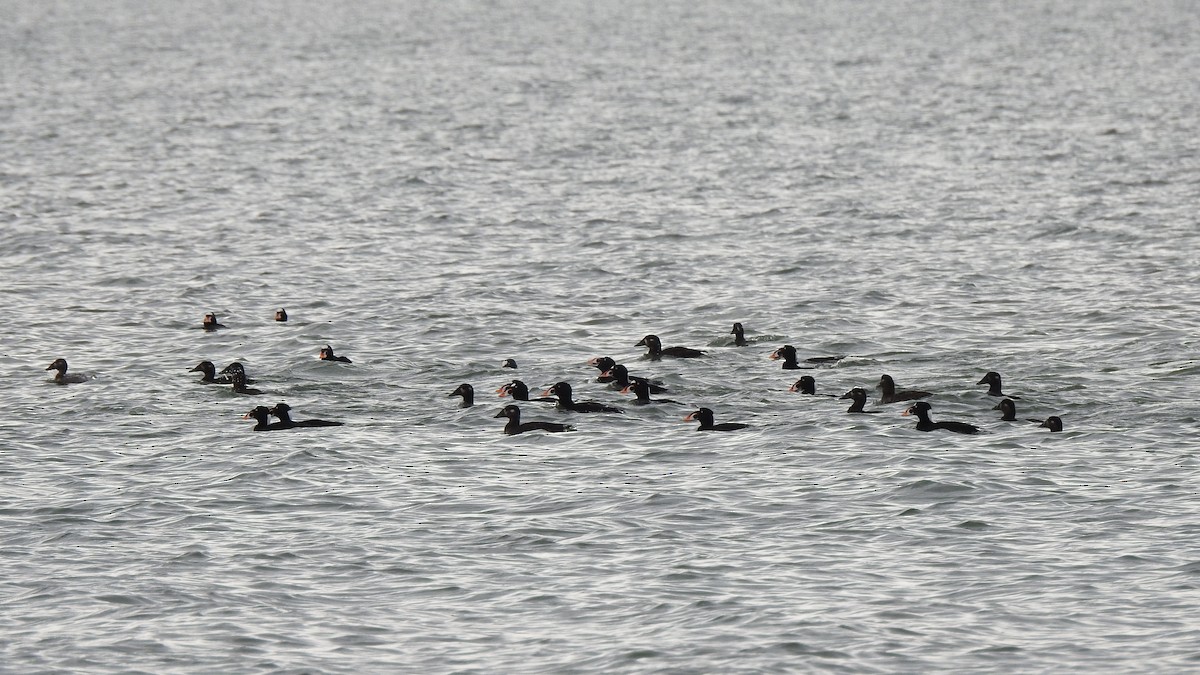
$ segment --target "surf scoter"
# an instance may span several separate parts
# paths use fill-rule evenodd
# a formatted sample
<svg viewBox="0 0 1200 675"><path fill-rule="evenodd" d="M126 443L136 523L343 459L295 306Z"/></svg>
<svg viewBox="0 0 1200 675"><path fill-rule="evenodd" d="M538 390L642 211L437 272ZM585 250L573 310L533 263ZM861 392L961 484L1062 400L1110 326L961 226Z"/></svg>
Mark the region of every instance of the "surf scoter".
<svg viewBox="0 0 1200 675"><path fill-rule="evenodd" d="M204 330L212 331L226 328L228 327L220 323L214 313L209 313L204 316L202 326Z"/></svg>
<svg viewBox="0 0 1200 675"><path fill-rule="evenodd" d="M274 320L277 322L288 322L288 316L286 310L283 308L279 308L274 314Z"/></svg>
<svg viewBox="0 0 1200 675"><path fill-rule="evenodd" d="M1002 415L1000 419L1003 421L1016 421L1016 407L1014 402L1010 398L1005 398L998 403L992 410L1002 410Z"/></svg>
<svg viewBox="0 0 1200 675"><path fill-rule="evenodd" d="M1049 416L1040 426L1047 428L1052 432L1061 432L1063 428L1062 420L1057 416Z"/></svg>
<svg viewBox="0 0 1200 675"><path fill-rule="evenodd" d="M789 387L789 391L802 394L809 395L829 397L836 397L835 394L822 393L818 394L816 391L816 384L815 380L812 376L806 375L800 378Z"/></svg>
<svg viewBox="0 0 1200 675"><path fill-rule="evenodd" d="M601 374L596 378L596 382L601 382L606 383L612 381L612 376L608 374L616 364L615 360L606 356L594 357L588 360L588 364L598 369Z"/></svg>
<svg viewBox="0 0 1200 675"><path fill-rule="evenodd" d="M810 395L815 395L815 379L811 376L805 375L807 376L803 376L789 387L789 391Z"/></svg>
<svg viewBox="0 0 1200 675"><path fill-rule="evenodd" d="M246 384L254 384L255 380L246 375L244 367L240 362L234 361L225 367L217 374L216 381L219 383L232 383L232 378L235 373L241 373ZM223 378L222 376L228 376Z"/></svg>
<svg viewBox="0 0 1200 675"><path fill-rule="evenodd" d="M320 350L319 359L325 361L329 361L345 363L353 363L350 359L344 356L338 356L334 354L334 351L331 346L327 345Z"/></svg>
<svg viewBox="0 0 1200 675"><path fill-rule="evenodd" d="M557 423L536 421L521 423L520 418L520 407L510 404L496 414L494 418L507 417L508 421L503 430L505 434L512 435L538 430L550 432L565 432L575 430L574 426Z"/></svg>
<svg viewBox="0 0 1200 675"><path fill-rule="evenodd" d="M473 406L474 392L472 385L466 383L462 383L455 390L448 394L448 397L461 396L463 400L460 407L464 408Z"/></svg>
<svg viewBox="0 0 1200 675"><path fill-rule="evenodd" d="M643 337L635 346L645 346L648 351L645 356L652 360L659 360L663 357L682 358L698 358L704 356L704 352L700 350L684 347L675 346L663 348L660 338L655 335L651 334Z"/></svg>
<svg viewBox="0 0 1200 675"><path fill-rule="evenodd" d="M256 425L251 429L254 431L264 431L279 430L291 428L279 422L268 423L268 419L270 415L270 409L265 406L257 406L244 414L242 419L252 419L256 420Z"/></svg>
<svg viewBox="0 0 1200 675"><path fill-rule="evenodd" d="M795 369L810 368L810 366L800 366L797 360L797 354L793 345L784 345L772 352L768 357L772 360L783 360L782 369Z"/></svg>
<svg viewBox="0 0 1200 675"><path fill-rule="evenodd" d="M714 424L714 419L713 410L703 407L694 411L683 418L686 421L698 421L700 424L696 431L730 431L748 428L750 425L743 423L733 423L727 422L719 424Z"/></svg>
<svg viewBox="0 0 1200 675"><path fill-rule="evenodd" d="M892 377L887 374L883 374L876 388L881 389L881 396L879 402L885 404L918 399L932 396L933 393L919 390L897 390L896 385Z"/></svg>
<svg viewBox="0 0 1200 675"><path fill-rule="evenodd" d="M322 427L341 426L345 423L338 421L332 421L317 419L299 420L295 421L291 419L290 414L291 408L285 403L281 402L270 408L269 412L280 420L279 424L284 425L284 428L299 428Z"/></svg>
<svg viewBox="0 0 1200 675"><path fill-rule="evenodd" d="M1016 412L1016 404L1009 398L1005 398L998 403L992 410L1002 410L1002 415L1000 419L1003 421L1017 421ZM1045 420L1030 418L1025 418L1026 421L1044 425Z"/></svg>
<svg viewBox="0 0 1200 675"><path fill-rule="evenodd" d="M617 364L604 374L611 378L610 383L610 387L619 391L624 389L630 385L633 380L642 380L646 382L649 387L651 393L662 393L668 390L664 387L648 379L632 376L628 372L627 367L622 364Z"/></svg>
<svg viewBox="0 0 1200 675"><path fill-rule="evenodd" d="M211 361L202 361L188 372L201 372L202 376L199 382L207 384L228 384L232 381L226 376L217 377L215 366Z"/></svg>
<svg viewBox="0 0 1200 675"><path fill-rule="evenodd" d="M621 390L622 394L634 393L636 396L634 403L639 405L652 404L680 404L680 402L668 399L650 399L651 385L647 381L641 378L633 378L628 385Z"/></svg>
<svg viewBox="0 0 1200 675"><path fill-rule="evenodd" d="M46 371L53 370L57 371L52 380L56 383L63 385L74 383L82 383L87 381L92 378L88 374L82 373L77 373L67 374L68 364L66 360L62 358L57 358L45 369Z"/></svg>
<svg viewBox="0 0 1200 675"><path fill-rule="evenodd" d="M803 366L799 364L796 349L791 345L783 345L770 354L769 358L773 360L783 360L782 369L810 369L816 366ZM839 357L810 357L805 359L805 363L814 364L827 364L834 363L845 357L837 356Z"/></svg>
<svg viewBox="0 0 1200 675"><path fill-rule="evenodd" d="M258 389L247 387L247 381L244 371L238 370L230 373L232 388L235 393L249 395L262 395L264 392Z"/></svg>
<svg viewBox="0 0 1200 675"><path fill-rule="evenodd" d="M986 395L993 396L1007 396L1013 399L1019 399L1018 396L1009 395L1002 392L1002 379L999 373L994 371L988 371L985 375L977 384L989 384L989 389Z"/></svg>
<svg viewBox="0 0 1200 675"><path fill-rule="evenodd" d="M557 398L546 397L531 399L529 395L529 390L527 386L523 381L514 379L496 390L500 397L511 396L514 400L526 402L540 402L553 403L557 404L558 400Z"/></svg>
<svg viewBox="0 0 1200 675"><path fill-rule="evenodd" d="M508 358L503 361L501 367L506 368L517 369L518 367L517 363L513 358Z"/></svg>
<svg viewBox="0 0 1200 675"><path fill-rule="evenodd" d="M862 413L867 414L881 412L876 410L869 411L863 410L867 399L867 394L866 390L860 387L855 387L839 398L842 399L849 399L853 402L847 410L848 413Z"/></svg>
<svg viewBox="0 0 1200 675"><path fill-rule="evenodd" d="M572 397L572 388L568 382L557 382L541 394L545 396L552 395L558 398L557 408L562 411L568 411L584 413L624 413L623 409L592 401L574 401Z"/></svg>
<svg viewBox="0 0 1200 675"><path fill-rule="evenodd" d="M835 397L835 394L822 393L818 394L816 391L816 384L815 380L812 376L806 375L800 378L789 387L789 391L810 395L830 397Z"/></svg>
<svg viewBox="0 0 1200 675"><path fill-rule="evenodd" d="M734 337L734 346L746 346L750 343L745 339L743 325L739 322L734 322L730 332Z"/></svg>
<svg viewBox="0 0 1200 675"><path fill-rule="evenodd" d="M924 431L931 431L940 429L962 434L974 434L979 432L979 428L968 423L953 421L932 422L929 416L931 409L930 403L922 401L917 401L900 414L906 416L914 415L918 417L917 430Z"/></svg>

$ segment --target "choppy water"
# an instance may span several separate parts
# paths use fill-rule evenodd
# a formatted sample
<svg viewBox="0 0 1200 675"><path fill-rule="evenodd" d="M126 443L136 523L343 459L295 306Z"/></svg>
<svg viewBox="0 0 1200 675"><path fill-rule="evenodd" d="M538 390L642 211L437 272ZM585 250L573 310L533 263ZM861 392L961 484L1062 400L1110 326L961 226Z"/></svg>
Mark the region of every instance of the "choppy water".
<svg viewBox="0 0 1200 675"><path fill-rule="evenodd" d="M1189 2L860 3L578 2L318 3L0 2L0 297L5 318L0 363L1 672L671 672L1184 671L1200 661L1196 379L1200 178L1200 16ZM509 356L532 387L569 380L580 398L617 402L584 361L600 354L665 381L683 405L584 417L526 404L526 418L571 420L576 434L503 436L494 389L514 376L498 365ZM847 416L843 401L788 393L797 376L766 357L787 342L805 355L850 354L837 367L814 371L822 393L872 386L885 371L904 385L934 390L934 416L982 425L980 437L917 432L894 404L876 415ZM285 399L299 416L345 420L341 429L254 433L240 415L260 400L192 381L200 359L244 362L270 404ZM1000 370L1023 416L1061 415L1066 432L1000 421L978 378ZM642 362L635 341L647 333L710 352L701 362ZM679 418L698 404L753 427L737 434L699 434ZM60 355L96 380L61 388L42 369ZM464 381L476 385L479 406L460 410L446 394ZM314 357L327 342L355 363L324 364ZM752 346L728 346L731 322L745 322ZM213 334L197 329L207 311L231 327Z"/></svg>

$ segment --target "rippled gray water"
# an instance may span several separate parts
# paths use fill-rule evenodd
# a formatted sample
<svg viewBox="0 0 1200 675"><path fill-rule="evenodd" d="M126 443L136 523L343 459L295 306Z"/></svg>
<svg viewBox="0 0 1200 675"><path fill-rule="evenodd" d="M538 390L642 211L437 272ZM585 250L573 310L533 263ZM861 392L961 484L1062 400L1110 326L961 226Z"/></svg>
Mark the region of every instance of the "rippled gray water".
<svg viewBox="0 0 1200 675"><path fill-rule="evenodd" d="M1200 662L1196 380L1200 177L1200 16L1189 2L862 3L858 2L372 2L0 3L0 296L5 319L0 367L1 672L671 672L1184 671ZM498 367L509 356L532 387L568 380L580 398L619 402L584 362L601 354L662 379L685 405L586 416L525 404L526 418L574 422L575 434L503 436L495 389L515 375ZM787 392L798 375L766 357L785 342L809 355L848 354L836 367L812 371L823 394L876 383L882 373L933 392L934 416L981 425L980 437L918 432L895 404L875 415L847 416L842 401ZM344 428L255 434L240 416L252 405L284 400L298 416L345 420ZM1062 416L1064 433L999 420L978 378L999 370L1023 417ZM263 398L194 383L199 360L244 361ZM646 333L709 351L702 361L645 362L635 344ZM750 430L700 435L681 417L699 404ZM42 370L57 356L96 379L61 388ZM447 394L463 381L476 386L478 406L461 410ZM324 343L355 360L350 366L316 360ZM752 345L730 346L731 322L745 323ZM230 327L212 334L198 329L206 311Z"/></svg>

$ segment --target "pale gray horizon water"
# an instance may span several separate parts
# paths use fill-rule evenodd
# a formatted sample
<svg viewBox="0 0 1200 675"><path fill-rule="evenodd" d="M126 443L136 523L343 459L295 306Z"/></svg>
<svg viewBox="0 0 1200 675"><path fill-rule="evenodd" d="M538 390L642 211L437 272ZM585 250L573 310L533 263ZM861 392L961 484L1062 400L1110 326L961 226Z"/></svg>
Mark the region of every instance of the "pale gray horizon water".
<svg viewBox="0 0 1200 675"><path fill-rule="evenodd" d="M1200 168L1198 12L1182 2L862 3L352 3L0 3L0 250L5 318L0 381L10 412L0 419L3 598L0 672L671 672L1188 671L1198 661L1195 437ZM902 386L931 390L934 417L978 424L980 436L917 432L896 403L849 416L842 400L787 391L805 372L829 395L893 375ZM522 403L525 418L574 423L573 434L503 436L496 388L516 376L538 389L567 380L580 398L625 405L625 415L583 415ZM663 381L680 405L633 407L585 362L601 354ZM243 412L279 401L345 427L254 433ZM241 396L187 372L199 361L243 362L265 396ZM1001 420L979 378L1000 371L1022 418L1063 417L1063 433ZM698 361L645 361L636 342L647 333L708 352ZM784 343L807 355L847 355L834 367L788 372L766 357ZM699 405L750 429L703 434L680 418ZM60 356L95 380L57 387L44 369ZM464 381L476 387L476 406L462 409L447 394ZM732 322L744 322L751 345L731 346ZM198 327L208 311L229 327L211 334ZM316 360L328 343L353 364Z"/></svg>

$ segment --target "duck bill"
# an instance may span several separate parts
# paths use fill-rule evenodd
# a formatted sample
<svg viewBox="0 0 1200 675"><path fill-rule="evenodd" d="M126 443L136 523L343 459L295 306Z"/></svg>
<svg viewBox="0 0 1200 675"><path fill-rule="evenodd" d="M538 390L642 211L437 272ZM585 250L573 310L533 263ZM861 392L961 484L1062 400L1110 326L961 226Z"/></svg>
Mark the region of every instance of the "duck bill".
<svg viewBox="0 0 1200 675"><path fill-rule="evenodd" d="M683 421L695 421L695 412L694 412L687 414L683 419Z"/></svg>
<svg viewBox="0 0 1200 675"><path fill-rule="evenodd" d="M852 399L853 397L848 391L847 393L839 397L839 400Z"/></svg>
<svg viewBox="0 0 1200 675"><path fill-rule="evenodd" d="M555 396L555 394L552 389L546 389L542 391L540 395L544 397L550 397Z"/></svg>
<svg viewBox="0 0 1200 675"><path fill-rule="evenodd" d="M778 360L782 357L779 351L774 351L776 352L772 352L769 356L769 359L774 360Z"/></svg>
<svg viewBox="0 0 1200 675"><path fill-rule="evenodd" d="M910 409L905 409L901 414L901 416L911 416L912 414L912 410Z"/></svg>
<svg viewBox="0 0 1200 675"><path fill-rule="evenodd" d="M632 393L632 385L627 385L620 390L620 393L624 394L628 394Z"/></svg>

